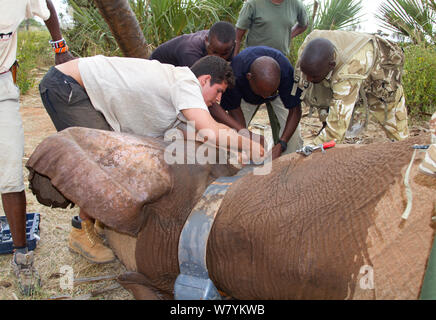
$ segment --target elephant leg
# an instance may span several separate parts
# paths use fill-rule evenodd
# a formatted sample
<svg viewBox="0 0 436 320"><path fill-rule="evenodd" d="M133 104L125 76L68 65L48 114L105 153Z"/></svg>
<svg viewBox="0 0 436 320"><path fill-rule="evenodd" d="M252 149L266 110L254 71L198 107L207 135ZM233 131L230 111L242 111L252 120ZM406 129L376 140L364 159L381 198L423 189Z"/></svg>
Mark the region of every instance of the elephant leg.
<svg viewBox="0 0 436 320"><path fill-rule="evenodd" d="M117 280L125 289L132 293L136 300L162 300L166 298L155 289L151 287L149 282L147 278L143 275L139 273L135 272L126 272L118 277Z"/></svg>
<svg viewBox="0 0 436 320"><path fill-rule="evenodd" d="M117 257L122 263L128 271L137 271L135 256L136 245L137 239L128 235L117 232L110 228L106 226L104 230L105 237L108 242L109 246L113 251Z"/></svg>

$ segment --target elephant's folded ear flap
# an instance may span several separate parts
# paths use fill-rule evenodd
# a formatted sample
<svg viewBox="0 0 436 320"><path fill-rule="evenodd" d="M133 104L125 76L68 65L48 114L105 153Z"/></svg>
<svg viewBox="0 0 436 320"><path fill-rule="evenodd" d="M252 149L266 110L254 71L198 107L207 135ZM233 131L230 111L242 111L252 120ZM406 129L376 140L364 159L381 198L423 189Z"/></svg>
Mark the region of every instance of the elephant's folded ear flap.
<svg viewBox="0 0 436 320"><path fill-rule="evenodd" d="M56 208L61 208L66 209L71 203L71 208L74 207L74 203L65 198L51 183L49 178L38 173L34 171L32 167L28 166L29 174L29 187L37 199L39 203L49 207Z"/></svg>
<svg viewBox="0 0 436 320"><path fill-rule="evenodd" d="M65 203L69 201L77 205L91 216L117 231L133 235L138 232L145 218L142 212L144 205L155 201L170 191L172 184L172 175L169 167L164 160L164 152L165 144L155 139L114 132L75 127L64 130L45 139L36 149L26 165L31 173L30 178L33 192L40 195L37 200L46 205L66 207Z"/></svg>

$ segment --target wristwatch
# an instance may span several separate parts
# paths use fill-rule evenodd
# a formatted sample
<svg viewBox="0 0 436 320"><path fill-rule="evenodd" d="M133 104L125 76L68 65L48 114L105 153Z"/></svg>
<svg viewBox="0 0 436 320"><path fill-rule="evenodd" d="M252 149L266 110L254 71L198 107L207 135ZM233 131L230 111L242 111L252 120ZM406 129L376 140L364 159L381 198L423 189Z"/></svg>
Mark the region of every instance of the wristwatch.
<svg viewBox="0 0 436 320"><path fill-rule="evenodd" d="M287 143L285 141L281 140L278 141L278 142L281 146L281 151L284 152L286 151L287 147Z"/></svg>

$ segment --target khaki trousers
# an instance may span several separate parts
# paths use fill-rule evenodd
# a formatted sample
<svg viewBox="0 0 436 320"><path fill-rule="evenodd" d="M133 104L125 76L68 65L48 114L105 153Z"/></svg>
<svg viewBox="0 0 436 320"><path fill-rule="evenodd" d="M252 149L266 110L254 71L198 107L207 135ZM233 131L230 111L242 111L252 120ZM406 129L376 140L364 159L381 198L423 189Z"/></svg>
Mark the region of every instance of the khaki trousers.
<svg viewBox="0 0 436 320"><path fill-rule="evenodd" d="M282 135L285 128L289 111L287 108L285 108L280 98L279 97L270 102L279 122L280 128L279 137ZM287 150L282 155L292 153L299 149L303 147L303 141L300 130L300 125L298 125L294 133L288 143ZM241 100L241 109L244 115L246 122L246 126L248 127L250 121L255 115L257 109L257 105L253 105L246 102L247 101Z"/></svg>

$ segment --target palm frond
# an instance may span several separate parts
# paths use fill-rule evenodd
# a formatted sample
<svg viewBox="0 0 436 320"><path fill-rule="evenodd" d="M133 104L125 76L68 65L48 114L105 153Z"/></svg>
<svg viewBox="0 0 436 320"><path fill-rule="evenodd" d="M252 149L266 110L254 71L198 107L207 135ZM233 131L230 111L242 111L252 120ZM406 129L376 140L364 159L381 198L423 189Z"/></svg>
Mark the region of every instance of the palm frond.
<svg viewBox="0 0 436 320"><path fill-rule="evenodd" d="M234 23L236 19L243 2L242 0L146 0L130 0L132 9L136 14L141 27L147 41L155 46L179 35L199 31L197 30L208 29L214 23L218 21L228 21Z"/></svg>
<svg viewBox="0 0 436 320"><path fill-rule="evenodd" d="M376 15L384 27L394 32L402 34L411 39L415 43L422 43L427 41L427 38L431 38L434 43L434 28L436 11L434 10L435 2L434 0L387 0L385 3L381 4Z"/></svg>
<svg viewBox="0 0 436 320"><path fill-rule="evenodd" d="M325 29L329 30L342 29L358 24L362 15L359 15L362 9L362 0L325 0L320 6L318 15L315 17L314 26L315 29Z"/></svg>
<svg viewBox="0 0 436 320"><path fill-rule="evenodd" d="M73 16L75 27L71 30L67 30L66 34L68 35L69 41L77 52L73 52L77 55L98 54L107 52L111 52L114 54L119 51L118 46L108 26L95 6L75 0L69 0L69 5L73 8L74 12Z"/></svg>

